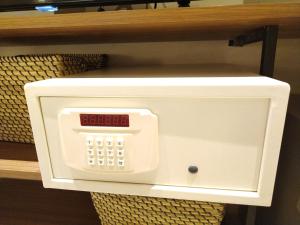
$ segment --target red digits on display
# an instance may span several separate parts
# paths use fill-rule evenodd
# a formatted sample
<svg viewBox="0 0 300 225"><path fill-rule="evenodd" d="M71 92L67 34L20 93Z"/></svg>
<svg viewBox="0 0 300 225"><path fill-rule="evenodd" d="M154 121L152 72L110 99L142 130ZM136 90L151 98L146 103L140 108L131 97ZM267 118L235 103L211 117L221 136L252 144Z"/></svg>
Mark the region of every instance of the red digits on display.
<svg viewBox="0 0 300 225"><path fill-rule="evenodd" d="M120 122L121 126L129 126L129 117L126 115L120 115Z"/></svg>
<svg viewBox="0 0 300 225"><path fill-rule="evenodd" d="M89 124L93 125L91 126L96 126L97 124L96 125L97 121L97 115L90 115L89 118Z"/></svg>
<svg viewBox="0 0 300 225"><path fill-rule="evenodd" d="M103 117L105 117L103 126L110 126L112 122L111 123L112 119L112 116L110 115L106 115Z"/></svg>
<svg viewBox="0 0 300 225"><path fill-rule="evenodd" d="M115 115L117 116L113 116L112 121L112 125L114 126L118 126L120 124L119 121L119 115Z"/></svg>
<svg viewBox="0 0 300 225"><path fill-rule="evenodd" d="M80 120L81 126L99 126L118 127L129 127L129 115L123 114L80 114Z"/></svg>
<svg viewBox="0 0 300 225"><path fill-rule="evenodd" d="M86 126L88 123L88 118L89 120L88 115L84 114L81 114L80 117L81 124L82 126Z"/></svg>
<svg viewBox="0 0 300 225"><path fill-rule="evenodd" d="M104 116L102 115L98 115L97 119L98 117L97 121L97 125L100 126L102 125L100 124L104 124Z"/></svg>

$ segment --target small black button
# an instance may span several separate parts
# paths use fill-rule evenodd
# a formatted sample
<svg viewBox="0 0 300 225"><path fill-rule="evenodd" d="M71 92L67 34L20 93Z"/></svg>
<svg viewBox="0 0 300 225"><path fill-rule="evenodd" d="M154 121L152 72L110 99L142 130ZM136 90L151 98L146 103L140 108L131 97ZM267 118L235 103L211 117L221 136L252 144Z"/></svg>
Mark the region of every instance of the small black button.
<svg viewBox="0 0 300 225"><path fill-rule="evenodd" d="M196 166L189 166L188 169L189 172L193 174L197 173L198 171L198 167Z"/></svg>

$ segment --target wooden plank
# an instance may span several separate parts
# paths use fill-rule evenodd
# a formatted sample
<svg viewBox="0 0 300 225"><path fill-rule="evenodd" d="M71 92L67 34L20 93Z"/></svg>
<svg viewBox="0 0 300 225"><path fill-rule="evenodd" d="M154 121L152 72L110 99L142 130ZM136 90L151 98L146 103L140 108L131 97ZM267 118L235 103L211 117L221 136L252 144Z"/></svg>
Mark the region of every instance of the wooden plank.
<svg viewBox="0 0 300 225"><path fill-rule="evenodd" d="M280 25L280 37L300 37L300 3L283 3L281 4L251 4L231 6L223 6L194 8L158 9L160 10L151 9L139 10L117 11L78 13L35 16L16 16L12 17L4 16L0 17L0 35L1 41L32 41L36 42L51 41L65 41L92 42L107 41L111 42L136 41L184 40L215 39L227 39L239 34L267 25Z"/></svg>
<svg viewBox="0 0 300 225"><path fill-rule="evenodd" d="M12 178L16 179L33 180L41 180L41 177L38 162L30 161L10 160L6 160L0 159L0 178Z"/></svg>
<svg viewBox="0 0 300 225"><path fill-rule="evenodd" d="M35 146L32 144L27 144L8 142L0 142L0 178L13 178L18 179L37 180L41 180L41 177L35 149Z"/></svg>

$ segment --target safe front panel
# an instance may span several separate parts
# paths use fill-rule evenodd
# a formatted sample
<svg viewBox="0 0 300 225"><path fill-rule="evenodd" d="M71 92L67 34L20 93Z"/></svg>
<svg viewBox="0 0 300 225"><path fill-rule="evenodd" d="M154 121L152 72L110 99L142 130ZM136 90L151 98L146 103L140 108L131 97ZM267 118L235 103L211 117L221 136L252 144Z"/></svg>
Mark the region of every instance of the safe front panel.
<svg viewBox="0 0 300 225"><path fill-rule="evenodd" d="M268 205L271 200L289 89L286 84L269 78L152 78L76 79L64 79L40 82L35 85L28 85L27 98L32 99L29 103L39 158L42 169L43 182L46 187L80 190L189 199L247 204ZM194 173L190 167L198 169ZM35 110L33 106L38 106L39 110ZM37 137L43 137L43 141Z"/></svg>

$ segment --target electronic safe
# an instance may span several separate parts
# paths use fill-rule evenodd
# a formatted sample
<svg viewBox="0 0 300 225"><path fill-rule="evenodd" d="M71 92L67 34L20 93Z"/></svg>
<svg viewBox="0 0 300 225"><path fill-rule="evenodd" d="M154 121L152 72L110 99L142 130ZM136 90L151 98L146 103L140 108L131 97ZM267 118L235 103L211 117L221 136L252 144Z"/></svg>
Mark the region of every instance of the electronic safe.
<svg viewBox="0 0 300 225"><path fill-rule="evenodd" d="M232 77L138 78L66 78L45 80L26 84L25 90L43 182L45 188L53 188L172 198L268 206L271 202L289 93L289 85L271 78L259 77Z"/></svg>

